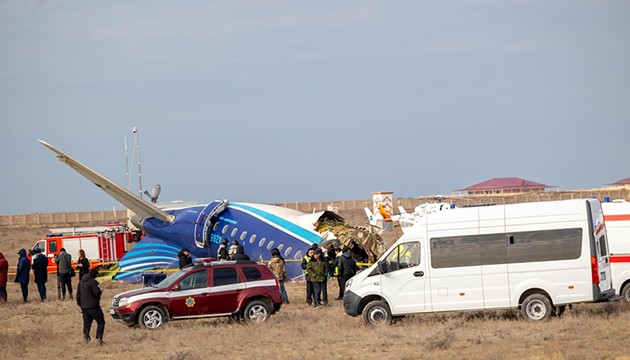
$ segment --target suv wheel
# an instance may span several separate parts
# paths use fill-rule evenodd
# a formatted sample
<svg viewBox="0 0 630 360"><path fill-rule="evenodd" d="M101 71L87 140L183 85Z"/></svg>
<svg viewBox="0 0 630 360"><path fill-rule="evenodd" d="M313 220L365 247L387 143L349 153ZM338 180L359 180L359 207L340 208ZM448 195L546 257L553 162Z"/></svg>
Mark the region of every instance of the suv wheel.
<svg viewBox="0 0 630 360"><path fill-rule="evenodd" d="M252 301L247 304L245 308L243 313L243 317L246 322L258 323L263 322L268 318L271 312L270 308L266 303L262 301L256 300L257 301Z"/></svg>
<svg viewBox="0 0 630 360"><path fill-rule="evenodd" d="M141 313L140 311L138 322L141 327L151 329L157 329L166 321L166 317L164 311L158 306L151 305L142 309Z"/></svg>

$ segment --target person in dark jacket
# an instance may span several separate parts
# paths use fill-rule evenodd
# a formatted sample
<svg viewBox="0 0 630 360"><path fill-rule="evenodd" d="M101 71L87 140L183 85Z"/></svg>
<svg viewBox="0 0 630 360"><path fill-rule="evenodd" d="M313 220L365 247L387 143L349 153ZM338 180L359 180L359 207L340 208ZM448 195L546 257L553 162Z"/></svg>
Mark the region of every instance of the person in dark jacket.
<svg viewBox="0 0 630 360"><path fill-rule="evenodd" d="M310 276L307 270L307 266L310 261L313 257L314 250L311 246L307 251L306 255L302 258L301 263L301 267L304 273L304 277L306 281L306 301L308 305L312 305L313 301L313 285L311 281Z"/></svg>
<svg viewBox="0 0 630 360"><path fill-rule="evenodd" d="M8 273L8 265L9 267L8 261L4 256L2 252L0 252L0 299L7 303L7 295L6 288Z"/></svg>
<svg viewBox="0 0 630 360"><path fill-rule="evenodd" d="M26 303L28 299L28 285L30 278L30 262L26 255L26 250L21 248L18 252L19 257L18 262L16 274L15 282L20 284L23 298L23 302Z"/></svg>
<svg viewBox="0 0 630 360"><path fill-rule="evenodd" d="M228 250L228 257L230 260L234 260L233 257L236 253L236 251L238 247L240 244L238 240L233 240Z"/></svg>
<svg viewBox="0 0 630 360"><path fill-rule="evenodd" d="M78 254L77 268L79 271L79 282L82 278L82 277L88 273L90 268L90 264L88 259L86 257L85 253L83 249L79 249Z"/></svg>
<svg viewBox="0 0 630 360"><path fill-rule="evenodd" d="M238 245L235 253L232 257L232 260L250 260L249 256L244 253L244 250L242 245Z"/></svg>
<svg viewBox="0 0 630 360"><path fill-rule="evenodd" d="M228 242L229 242L227 238L223 238L217 252L217 260L221 261L224 260L228 260L229 255L228 252Z"/></svg>
<svg viewBox="0 0 630 360"><path fill-rule="evenodd" d="M72 266L72 259L71 255L66 252L65 248L61 248L60 253L56 256L54 261L57 265L58 269L58 276L62 294L62 299L65 300L66 294L66 288L71 300L73 298L72 291L72 283L71 279L74 273Z"/></svg>
<svg viewBox="0 0 630 360"><path fill-rule="evenodd" d="M322 257L322 250L318 248L318 249L313 252L313 258L311 258L307 265L307 272L313 285L313 296L314 306L316 309L321 307L321 299L323 282L325 281L328 274L326 264Z"/></svg>
<svg viewBox="0 0 630 360"><path fill-rule="evenodd" d="M76 296L77 303L80 307L83 315L83 336L86 343L91 341L90 333L92 322L95 319L97 324L96 337L100 345L102 344L105 324L104 315L100 306L100 300L102 292L96 279L98 272L97 267L89 270L88 274L81 279L78 286Z"/></svg>
<svg viewBox="0 0 630 360"><path fill-rule="evenodd" d="M349 279L355 275L357 271L357 267L356 262L349 248L344 248L341 257L339 258L338 269L341 280L339 284L340 286L340 296L343 296L345 289L345 284Z"/></svg>
<svg viewBox="0 0 630 360"><path fill-rule="evenodd" d="M184 248L177 254L179 259L179 268L181 269L187 266L189 266L193 264L193 262L188 249Z"/></svg>
<svg viewBox="0 0 630 360"><path fill-rule="evenodd" d="M34 275L34 280L37 285L38 291L42 302L46 300L46 284L48 276L47 271L48 263L48 259L41 253L41 249L37 248L35 251L32 266L33 271Z"/></svg>

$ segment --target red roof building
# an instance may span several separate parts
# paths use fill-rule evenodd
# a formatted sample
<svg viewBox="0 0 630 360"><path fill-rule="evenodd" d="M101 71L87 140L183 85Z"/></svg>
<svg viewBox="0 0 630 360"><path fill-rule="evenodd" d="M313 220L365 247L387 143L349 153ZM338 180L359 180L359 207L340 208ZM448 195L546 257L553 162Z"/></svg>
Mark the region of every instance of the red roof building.
<svg viewBox="0 0 630 360"><path fill-rule="evenodd" d="M507 178L494 178L456 191L464 191L470 194L505 194L544 191L547 188L553 188L556 186L547 185L524 179L513 177Z"/></svg>
<svg viewBox="0 0 630 360"><path fill-rule="evenodd" d="M616 186L623 186L630 185L630 177L628 178L623 179L609 185Z"/></svg>

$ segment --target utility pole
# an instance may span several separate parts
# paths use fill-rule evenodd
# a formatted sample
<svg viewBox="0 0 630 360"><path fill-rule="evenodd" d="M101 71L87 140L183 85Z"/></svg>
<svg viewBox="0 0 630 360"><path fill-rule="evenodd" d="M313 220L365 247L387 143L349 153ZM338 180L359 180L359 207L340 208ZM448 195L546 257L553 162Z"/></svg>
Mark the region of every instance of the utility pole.
<svg viewBox="0 0 630 360"><path fill-rule="evenodd" d="M139 197L142 198L143 194L142 180L141 175L141 163L140 150L139 129L136 127L133 128L133 133L136 134L136 147L138 154L138 167L139 187Z"/></svg>

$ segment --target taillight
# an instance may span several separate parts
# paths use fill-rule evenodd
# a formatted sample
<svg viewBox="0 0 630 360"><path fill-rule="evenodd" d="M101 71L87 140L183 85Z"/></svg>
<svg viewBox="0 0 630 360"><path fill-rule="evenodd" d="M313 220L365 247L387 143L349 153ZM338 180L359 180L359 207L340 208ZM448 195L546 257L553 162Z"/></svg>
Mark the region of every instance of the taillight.
<svg viewBox="0 0 630 360"><path fill-rule="evenodd" d="M596 257L595 256L591 256L591 260L592 280L592 284L596 285L600 283L600 281L598 271L598 262Z"/></svg>

